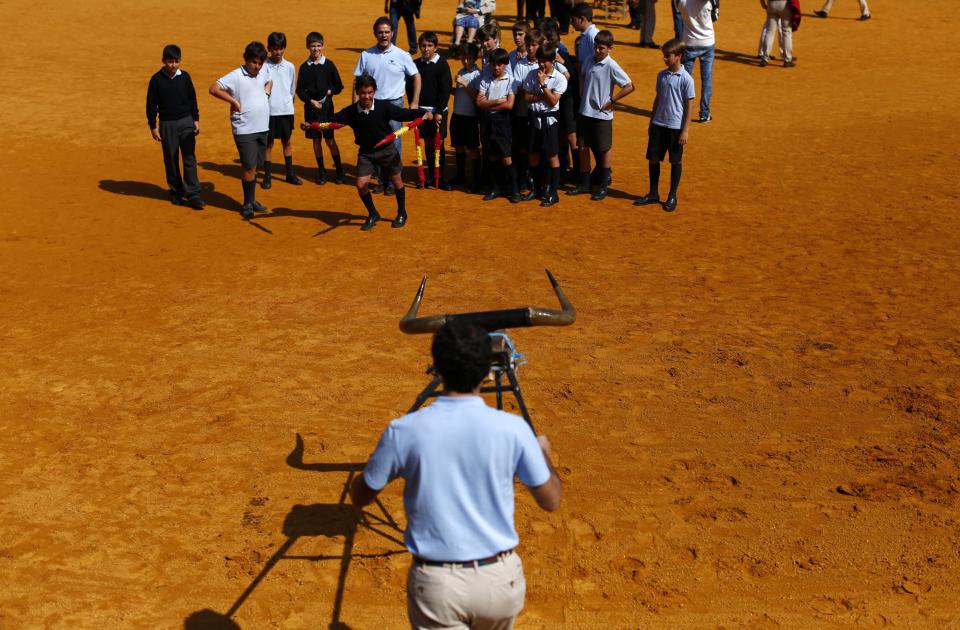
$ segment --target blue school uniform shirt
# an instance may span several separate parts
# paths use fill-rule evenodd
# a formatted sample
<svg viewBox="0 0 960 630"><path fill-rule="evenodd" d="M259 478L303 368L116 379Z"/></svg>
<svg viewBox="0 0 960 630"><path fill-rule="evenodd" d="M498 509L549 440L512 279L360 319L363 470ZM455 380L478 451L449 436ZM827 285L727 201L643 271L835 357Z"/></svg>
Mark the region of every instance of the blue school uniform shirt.
<svg viewBox="0 0 960 630"><path fill-rule="evenodd" d="M657 106L652 119L653 124L673 129L681 129L683 124L683 113L684 103L695 98L695 90L694 81L688 72L681 66L678 72L671 72L668 68L661 71L657 74L656 89L658 96Z"/></svg>

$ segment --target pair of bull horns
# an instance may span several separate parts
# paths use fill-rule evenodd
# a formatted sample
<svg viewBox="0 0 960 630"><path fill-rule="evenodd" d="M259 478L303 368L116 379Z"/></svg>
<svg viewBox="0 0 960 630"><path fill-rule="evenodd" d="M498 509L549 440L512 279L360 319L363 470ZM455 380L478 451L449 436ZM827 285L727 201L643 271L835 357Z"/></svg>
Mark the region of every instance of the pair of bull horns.
<svg viewBox="0 0 960 630"><path fill-rule="evenodd" d="M539 326L566 326L575 322L576 311L549 270L545 270L561 306L560 310L532 306L512 309L456 314L433 315L418 317L417 314L423 297L427 276L423 277L414 299L408 311L399 323L400 330L407 334L432 333L449 321L464 321L484 328L489 331L511 328Z"/></svg>

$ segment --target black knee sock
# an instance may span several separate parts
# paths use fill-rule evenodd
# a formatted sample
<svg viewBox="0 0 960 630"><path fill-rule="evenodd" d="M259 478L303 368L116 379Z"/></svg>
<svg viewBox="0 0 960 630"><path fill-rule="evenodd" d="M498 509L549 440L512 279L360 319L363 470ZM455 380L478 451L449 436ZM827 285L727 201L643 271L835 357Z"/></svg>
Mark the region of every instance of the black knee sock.
<svg viewBox="0 0 960 630"><path fill-rule="evenodd" d="M370 217L380 217L376 209L371 193L369 192L359 196L364 205Z"/></svg>
<svg viewBox="0 0 960 630"><path fill-rule="evenodd" d="M256 181L246 181L242 180L243 200L243 205L245 206L251 204L255 199Z"/></svg>
<svg viewBox="0 0 960 630"><path fill-rule="evenodd" d="M682 173L682 163L671 164L670 183L670 187L669 196L674 197L676 195Z"/></svg>
<svg viewBox="0 0 960 630"><path fill-rule="evenodd" d="M471 162L472 172L474 184L475 187L482 185L483 169L483 163L481 158L477 157L472 159Z"/></svg>
<svg viewBox="0 0 960 630"><path fill-rule="evenodd" d="M568 152L565 146L562 151L558 155L560 163L560 169L565 170L569 167Z"/></svg>
<svg viewBox="0 0 960 630"><path fill-rule="evenodd" d="M508 182L509 188L507 192L508 195L514 195L518 193L518 172L515 164L506 167L507 171Z"/></svg>
<svg viewBox="0 0 960 630"><path fill-rule="evenodd" d="M609 168L599 168L599 175L600 179L599 184L601 187L605 187L609 185L611 169Z"/></svg>
<svg viewBox="0 0 960 630"><path fill-rule="evenodd" d="M658 187L661 167L659 162L650 162L649 165L650 195L655 196L659 196Z"/></svg>
<svg viewBox="0 0 960 630"><path fill-rule="evenodd" d="M339 154L332 156L334 164L337 173L342 173L343 169L341 161L341 158Z"/></svg>
<svg viewBox="0 0 960 630"><path fill-rule="evenodd" d="M319 152L315 155L316 159L316 163L318 168L318 172L321 173L325 170L324 158L322 152Z"/></svg>
<svg viewBox="0 0 960 630"><path fill-rule="evenodd" d="M284 156L285 168L287 177L291 177L294 173L293 160L292 156Z"/></svg>
<svg viewBox="0 0 960 630"><path fill-rule="evenodd" d="M561 181L561 167L550 167L550 178L552 189L552 195L556 196L560 187Z"/></svg>
<svg viewBox="0 0 960 630"><path fill-rule="evenodd" d="M395 189L395 195L396 199L398 216L406 216L405 197L405 187L400 187Z"/></svg>
<svg viewBox="0 0 960 630"><path fill-rule="evenodd" d="M264 175L267 177L271 177L272 173L271 174L272 165L271 161L264 161L263 163L263 167Z"/></svg>
<svg viewBox="0 0 960 630"><path fill-rule="evenodd" d="M466 153L455 152L456 164L456 176L458 180L464 180L466 176Z"/></svg>
<svg viewBox="0 0 960 630"><path fill-rule="evenodd" d="M583 190L589 191L591 187L591 175L589 171L580 171L580 180L579 187Z"/></svg>

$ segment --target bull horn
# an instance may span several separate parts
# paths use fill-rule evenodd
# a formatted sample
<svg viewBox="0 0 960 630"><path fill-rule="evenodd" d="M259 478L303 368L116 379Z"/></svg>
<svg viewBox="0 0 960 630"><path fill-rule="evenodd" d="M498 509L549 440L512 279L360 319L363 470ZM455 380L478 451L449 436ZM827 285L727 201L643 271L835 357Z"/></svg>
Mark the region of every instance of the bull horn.
<svg viewBox="0 0 960 630"><path fill-rule="evenodd" d="M576 316L576 311L549 270L545 270L560 303L561 309L552 309L533 306L513 309L456 314L435 315L419 317L417 315L422 300L426 282L426 275L422 280L414 299L408 311L398 324L402 332L410 334L433 333L449 320L465 321L487 329L488 331L520 327L545 326L565 326L574 323Z"/></svg>

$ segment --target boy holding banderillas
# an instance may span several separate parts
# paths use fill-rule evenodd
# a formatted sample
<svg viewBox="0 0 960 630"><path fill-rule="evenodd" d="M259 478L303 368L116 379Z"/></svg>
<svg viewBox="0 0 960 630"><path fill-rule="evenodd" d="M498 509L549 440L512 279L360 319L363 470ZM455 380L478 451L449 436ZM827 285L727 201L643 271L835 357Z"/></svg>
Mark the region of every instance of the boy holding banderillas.
<svg viewBox="0 0 960 630"><path fill-rule="evenodd" d="M360 230L370 231L380 218L369 190L370 177L380 168L389 176L394 186L397 205L397 216L392 223L392 227L401 228L406 224L405 191L402 183L400 158L392 141L378 148L377 144L392 133L389 121L413 121L422 115L418 110L404 109L385 101L374 102L377 86L376 80L371 75L361 75L356 78L355 87L357 102L342 109L333 116L331 121L352 127L358 151L356 184L359 196L369 215ZM433 120L433 114L426 111L422 116L424 120Z"/></svg>

